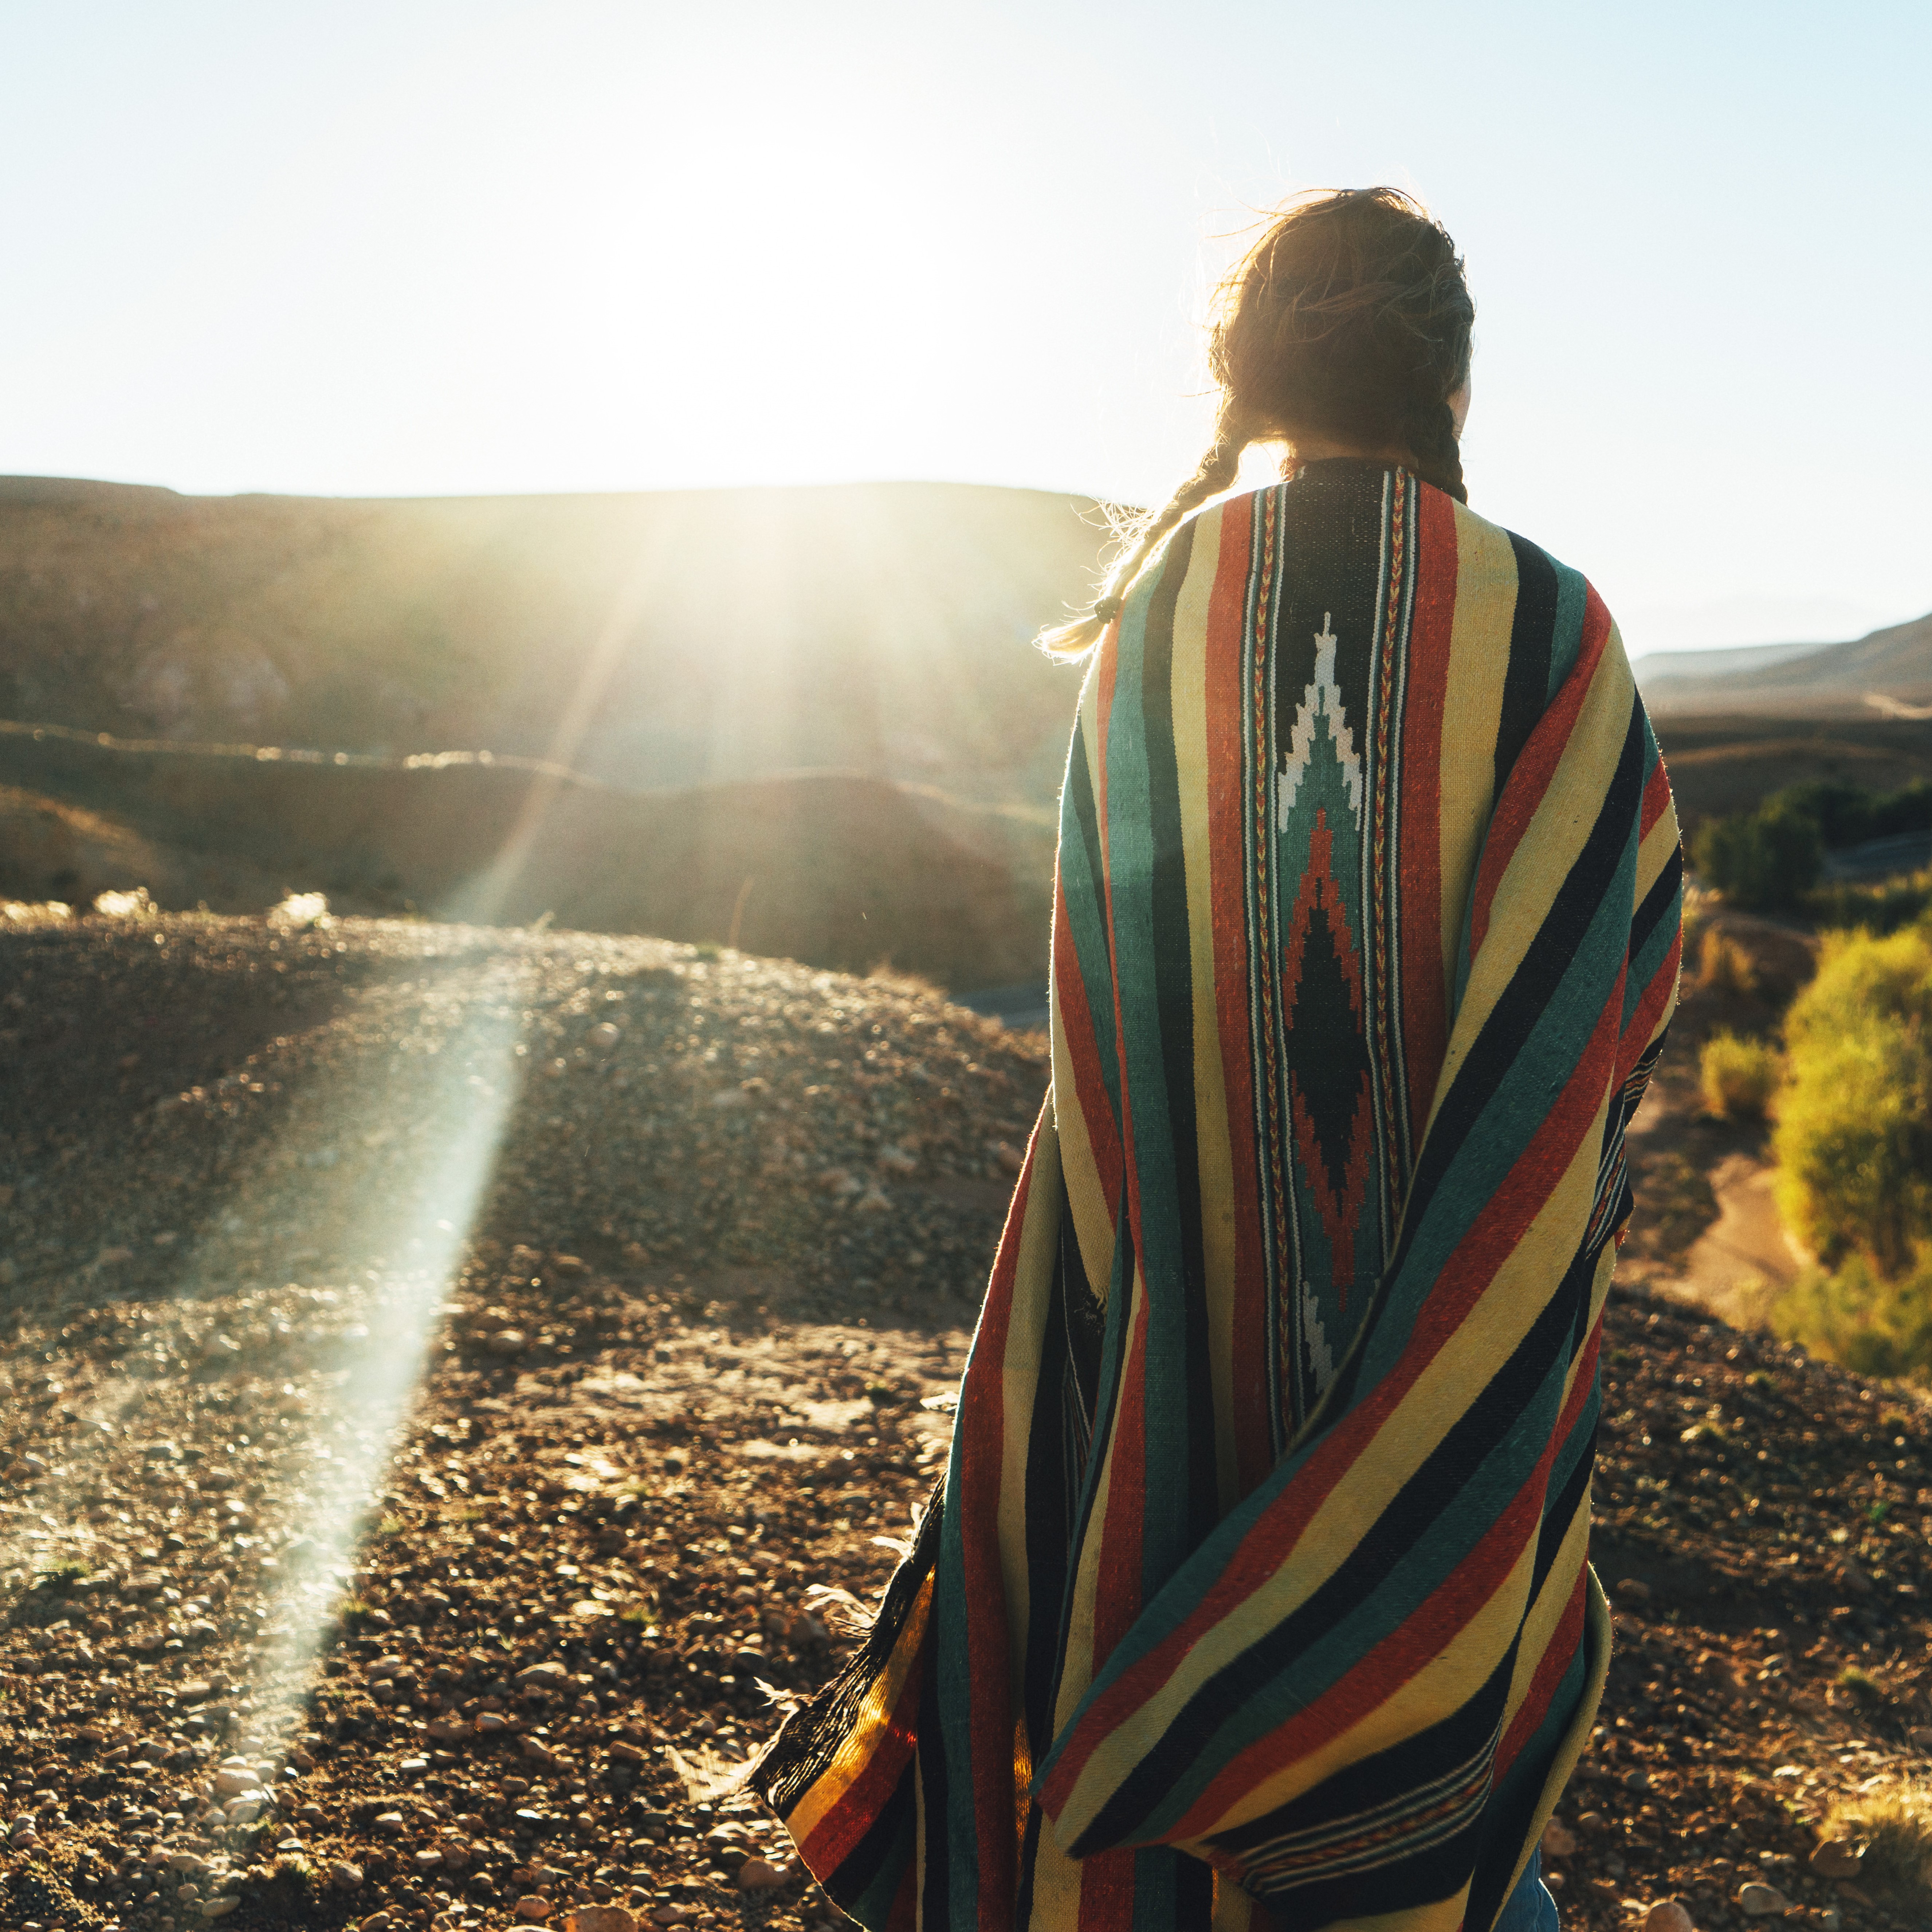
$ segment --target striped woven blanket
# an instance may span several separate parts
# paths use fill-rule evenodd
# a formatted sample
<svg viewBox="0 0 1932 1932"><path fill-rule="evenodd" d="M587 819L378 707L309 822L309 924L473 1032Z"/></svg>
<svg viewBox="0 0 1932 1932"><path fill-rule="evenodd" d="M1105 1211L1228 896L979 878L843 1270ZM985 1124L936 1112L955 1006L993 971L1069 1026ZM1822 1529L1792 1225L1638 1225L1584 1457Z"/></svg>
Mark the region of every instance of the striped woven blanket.
<svg viewBox="0 0 1932 1932"><path fill-rule="evenodd" d="M1373 1924L1379 1932L1486 1932L1522 1870L1589 1732L1608 1658L1608 1616L1586 1558L1601 1310L1631 1198L1622 1150L1673 1005L1680 950L1679 840L1658 752L1608 614L1583 578L1404 472L1337 461L1216 506L1181 527L1133 592L1087 676L1063 796L1052 956L1053 1087L1013 1201L963 1382L949 1469L868 1637L834 1683L786 1725L754 1777L834 1900L876 1931L1186 1932Z"/></svg>

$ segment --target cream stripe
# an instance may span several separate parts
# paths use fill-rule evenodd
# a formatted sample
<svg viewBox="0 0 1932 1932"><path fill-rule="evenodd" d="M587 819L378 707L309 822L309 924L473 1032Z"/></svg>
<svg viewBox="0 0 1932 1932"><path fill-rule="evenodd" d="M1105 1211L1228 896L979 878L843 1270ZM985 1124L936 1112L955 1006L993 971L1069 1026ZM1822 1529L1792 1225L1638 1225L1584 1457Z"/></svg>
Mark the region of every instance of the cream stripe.
<svg viewBox="0 0 1932 1932"><path fill-rule="evenodd" d="M1236 1238L1232 1164L1216 992L1208 769L1207 673L1209 607L1220 551L1222 512L1217 506L1198 519L1190 568L1175 610L1171 691L1189 922L1193 1001L1193 1062L1204 1278L1220 1508L1225 1511L1239 1498L1233 1378Z"/></svg>
<svg viewBox="0 0 1932 1932"><path fill-rule="evenodd" d="M1060 1817L1063 1839L1075 1837L1138 1761L1160 1748L1164 1732L1196 1691L1306 1602L1360 1546L1365 1526L1378 1520L1405 1485L1466 1410L1471 1394L1516 1346L1540 1312L1581 1238L1594 1198L1600 1135L1586 1138L1556 1187L1486 1291L1370 1445L1354 1460L1275 1574L1198 1640L1172 1676L1124 1722L1090 1760ZM1406 1686L1391 1701L1394 1736L1412 1732L1432 1718L1418 1713ZM1305 1764L1297 1764L1287 1774L1300 1790L1316 1780Z"/></svg>
<svg viewBox="0 0 1932 1932"><path fill-rule="evenodd" d="M1049 1118L1042 1118L1035 1138L1024 1216L1019 1232L1001 1374L1004 1436L999 1475L997 1531L1008 1620L1011 1681L1017 1710L1025 1665L1030 1599L1025 1504L1028 1450L1035 1402L1040 1397L1042 1344L1056 1262L1059 1222L1063 1198L1058 1142Z"/></svg>
<svg viewBox="0 0 1932 1932"><path fill-rule="evenodd" d="M1383 1701L1317 1752L1297 1760L1243 1793L1210 1827L1208 1836L1222 1833L1277 1810L1352 1764L1394 1748L1460 1709L1480 1690L1516 1635L1534 1571L1537 1540L1528 1537L1516 1561L1476 1613L1394 1696Z"/></svg>
<svg viewBox="0 0 1932 1932"><path fill-rule="evenodd" d="M1477 953L1438 1080L1431 1118L1448 1091L1489 1015L1504 994L1529 947L1543 928L1552 896L1574 866L1600 812L1606 788L1627 734L1634 688L1625 662L1605 654L1552 778L1497 887L1487 929Z"/></svg>
<svg viewBox="0 0 1932 1932"><path fill-rule="evenodd" d="M1071 1857L1056 1843L1050 1830L1042 1830L1036 1840L1033 1865L1034 1903L1030 1924L1044 1932L1071 1932L1079 1923L1079 1900L1084 1863Z"/></svg>
<svg viewBox="0 0 1932 1932"><path fill-rule="evenodd" d="M802 1844L844 1798L853 1784L869 1768L880 1734L887 1726L908 1675L920 1654L932 1600L934 1580L928 1574L922 1585L884 1672L873 1683L858 1708L831 1764L801 1797L784 1820L794 1840Z"/></svg>
<svg viewBox="0 0 1932 1932"><path fill-rule="evenodd" d="M1110 1438L1096 1486L1096 1492L1084 1540L1076 1553L1068 1630L1060 1660L1061 1675L1052 1722L1057 1740L1090 1684L1094 1674L1094 1621L1100 1550L1107 1522L1118 1437ZM1132 1342L1136 1321L1144 1299L1144 1281L1136 1264L1126 1317L1126 1331L1132 1345L1115 1388L1131 1387L1135 1377L1144 1372L1138 1346Z"/></svg>
<svg viewBox="0 0 1932 1932"><path fill-rule="evenodd" d="M1064 1187L1072 1214L1076 1240L1090 1286L1096 1296L1104 1303L1110 1282L1115 1229L1092 1149L1057 996L1052 1004L1054 1117L1060 1148ZM1057 1103L1061 1093L1075 1096L1063 1112Z"/></svg>
<svg viewBox="0 0 1932 1932"><path fill-rule="evenodd" d="M1525 1838L1522 1850L1504 1892L1505 1898L1520 1880L1532 1850L1536 1847L1592 1732L1606 1677L1612 1643L1612 1629L1608 1605L1595 1572L1586 1564L1586 1591L1584 1641L1586 1676L1583 1694L1577 1712L1559 1744Z"/></svg>
<svg viewBox="0 0 1932 1932"><path fill-rule="evenodd" d="M1564 1538L1525 1619L1516 1665L1505 1706L1504 1728L1522 1707L1568 1606L1580 1573L1587 1561L1590 1525L1588 1492L1565 1532Z"/></svg>
<svg viewBox="0 0 1932 1932"><path fill-rule="evenodd" d="M1508 664L1508 646L1518 586L1514 552L1506 533L1459 505L1454 511L1457 577L1442 727L1442 754L1439 761L1441 918L1445 992L1453 992L1456 956L1480 849L1492 809L1496 782L1494 756Z"/></svg>
<svg viewBox="0 0 1932 1932"><path fill-rule="evenodd" d="M1636 882L1634 896L1635 902L1640 904L1650 890L1654 886L1678 846L1681 834L1673 808L1666 808L1642 841L1639 850Z"/></svg>

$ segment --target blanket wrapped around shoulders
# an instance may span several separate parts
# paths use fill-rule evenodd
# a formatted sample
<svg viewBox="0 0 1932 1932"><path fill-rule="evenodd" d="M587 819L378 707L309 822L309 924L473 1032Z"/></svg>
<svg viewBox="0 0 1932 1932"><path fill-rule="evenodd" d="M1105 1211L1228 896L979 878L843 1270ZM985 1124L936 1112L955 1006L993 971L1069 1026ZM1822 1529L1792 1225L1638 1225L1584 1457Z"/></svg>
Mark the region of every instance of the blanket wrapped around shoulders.
<svg viewBox="0 0 1932 1932"><path fill-rule="evenodd" d="M1403 471L1339 461L1219 504L1182 526L1140 580L1088 669L1063 795L1053 939L1052 1090L1015 1195L962 1384L949 1469L868 1637L832 1684L786 1724L754 1777L835 1902L873 1932L1162 1932L1374 1925L1379 1932L1487 1932L1588 1738L1608 1659L1609 1618L1587 1555L1601 1312L1631 1200L1622 1148L1672 1009L1681 946L1679 839L1659 754L1609 615L1582 578Z"/></svg>

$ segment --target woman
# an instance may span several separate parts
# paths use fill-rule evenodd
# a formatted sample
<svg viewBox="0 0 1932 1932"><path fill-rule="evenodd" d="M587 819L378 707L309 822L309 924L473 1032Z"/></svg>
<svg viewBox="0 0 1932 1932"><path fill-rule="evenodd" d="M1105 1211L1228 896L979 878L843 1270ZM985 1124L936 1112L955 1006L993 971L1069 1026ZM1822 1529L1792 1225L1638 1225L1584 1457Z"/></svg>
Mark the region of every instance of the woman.
<svg viewBox="0 0 1932 1932"><path fill-rule="evenodd" d="M1277 218L1223 289L1212 342L1220 426L1201 467L1120 560L1094 610L1047 641L1092 654L1063 796L1053 952L1053 1087L1012 1204L962 1388L949 1472L866 1644L834 1684L784 1728L756 1778L835 1900L867 1927L1121 1932L1369 1925L1385 1932L1554 1924L1534 1849L1589 1731L1608 1659L1606 1606L1586 1559L1601 1306L1631 1201L1621 1150L1672 1007L1679 952L1679 844L1664 770L1612 625L1582 577L1466 510L1458 452L1474 312L1452 242L1405 196L1378 188L1305 200ZM1286 444L1286 482L1211 504L1253 441Z"/></svg>

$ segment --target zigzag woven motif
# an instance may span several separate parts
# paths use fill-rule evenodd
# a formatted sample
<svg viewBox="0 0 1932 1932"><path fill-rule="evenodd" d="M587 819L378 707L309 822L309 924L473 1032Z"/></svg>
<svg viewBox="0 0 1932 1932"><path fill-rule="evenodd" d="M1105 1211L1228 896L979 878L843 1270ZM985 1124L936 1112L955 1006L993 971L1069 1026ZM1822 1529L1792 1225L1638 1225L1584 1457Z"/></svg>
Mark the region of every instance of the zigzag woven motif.
<svg viewBox="0 0 1932 1932"><path fill-rule="evenodd" d="M1681 860L1667 782L1614 627L1584 579L1405 472L1340 462L1220 505L1182 526L1130 596L1086 679L1063 798L1052 969L1054 1085L1015 1196L968 1363L946 1478L866 1641L832 1686L788 1724L756 1776L833 1899L874 1932L1243 1932L1267 1926L1486 1932L1522 1868L1588 1732L1607 1660L1607 1617L1586 1558L1601 1307L1631 1201L1622 1146L1668 1024L1679 964Z"/></svg>

